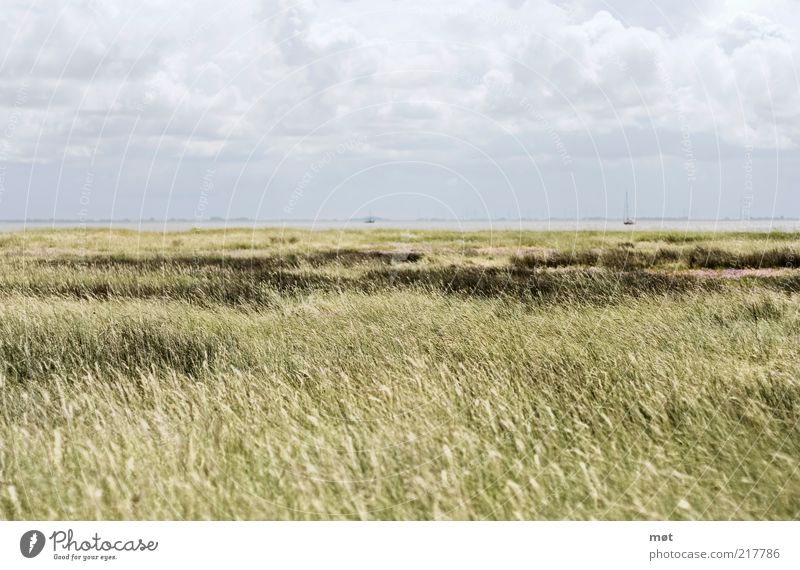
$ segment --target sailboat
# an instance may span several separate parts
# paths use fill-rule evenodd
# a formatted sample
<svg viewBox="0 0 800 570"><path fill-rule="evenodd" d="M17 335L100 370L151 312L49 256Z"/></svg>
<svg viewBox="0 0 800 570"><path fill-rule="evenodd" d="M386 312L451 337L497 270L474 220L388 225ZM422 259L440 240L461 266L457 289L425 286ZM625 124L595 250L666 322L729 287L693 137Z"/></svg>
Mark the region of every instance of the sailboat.
<svg viewBox="0 0 800 570"><path fill-rule="evenodd" d="M629 216L628 203L628 194L626 191L625 198L624 210L623 225L634 225L635 221Z"/></svg>
<svg viewBox="0 0 800 570"><path fill-rule="evenodd" d="M370 210L368 217L364 219L364 223L366 223L371 224L376 222L376 218L372 215L372 211Z"/></svg>

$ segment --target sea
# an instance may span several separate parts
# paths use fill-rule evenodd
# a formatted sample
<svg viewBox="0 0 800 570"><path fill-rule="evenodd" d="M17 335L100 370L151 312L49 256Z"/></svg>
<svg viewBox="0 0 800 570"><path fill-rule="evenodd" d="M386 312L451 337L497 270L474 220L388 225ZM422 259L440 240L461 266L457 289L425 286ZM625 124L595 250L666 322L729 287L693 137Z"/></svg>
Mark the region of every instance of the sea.
<svg viewBox="0 0 800 570"><path fill-rule="evenodd" d="M83 222L64 220L0 221L0 233L54 229L123 229L154 232L189 231L195 229L232 229L289 228L309 230L349 229L377 230L381 229L414 230L487 231L497 230L538 231L579 231L583 230L606 231L627 231L631 232L663 230L691 232L765 232L769 231L800 232L800 220L783 219L727 220L645 219L635 221L635 225L624 225L620 219L560 220L392 220L378 219L373 223L366 223L363 219L353 220L210 220L206 221L190 220L169 220L161 221L150 219L139 221L124 220Z"/></svg>

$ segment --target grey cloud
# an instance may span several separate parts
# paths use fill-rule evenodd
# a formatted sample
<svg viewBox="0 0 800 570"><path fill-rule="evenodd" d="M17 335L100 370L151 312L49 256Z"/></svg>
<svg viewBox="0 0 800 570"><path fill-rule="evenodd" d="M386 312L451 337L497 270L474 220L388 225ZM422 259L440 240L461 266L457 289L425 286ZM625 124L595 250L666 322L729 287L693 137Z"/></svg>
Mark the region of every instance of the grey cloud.
<svg viewBox="0 0 800 570"><path fill-rule="evenodd" d="M746 145L764 162L779 154L792 173L800 144L796 31L798 22L790 3L778 0L769 9L738 12L715 0L657 5L621 1L461 3L366 1L319 3L278 0L253 0L225 5L180 1L176 3L56 2L45 6L16 2L0 16L0 122L2 166L36 164L35 179L50 182L61 168L77 173L90 162L99 180L117 179L122 151L128 164L154 164L151 188L124 187L132 195L141 194L145 210L157 213L164 201L160 189L171 181L181 158L197 168L224 162L216 188L232 185L239 176L253 184L270 176L283 156L291 153L296 169L280 170L271 189L277 197L294 187L304 159L334 147L341 136L363 136L369 143L328 170L339 174L397 157L438 160L489 184L457 140L472 142L525 182L531 157L556 189L572 193L562 177L568 172L589 183L603 160L623 174L625 161L655 176L662 163L674 168L669 177L681 193L688 139L693 161L725 161L733 179L740 174L735 164ZM3 200L10 207L26 202L7 184ZM35 190L44 211L52 210L45 187ZM406 178L425 188L425 170L417 170ZM56 205L68 204L79 174ZM314 182L322 187L336 182L323 173ZM26 193L17 170L8 180ZM262 190L240 188L247 201ZM791 183L779 177L774 188L789 188ZM431 174L431 192L443 182ZM193 209L179 199L171 207ZM402 135L426 131L443 136ZM94 207L105 208L108 203L98 197ZM188 186L177 195L192 195Z"/></svg>

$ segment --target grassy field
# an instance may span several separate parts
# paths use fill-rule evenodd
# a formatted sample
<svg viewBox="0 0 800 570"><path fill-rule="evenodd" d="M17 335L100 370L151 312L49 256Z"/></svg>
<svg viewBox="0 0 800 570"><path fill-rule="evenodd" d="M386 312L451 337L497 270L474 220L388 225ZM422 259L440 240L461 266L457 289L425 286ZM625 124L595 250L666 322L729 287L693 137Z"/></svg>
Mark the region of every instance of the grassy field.
<svg viewBox="0 0 800 570"><path fill-rule="evenodd" d="M497 232L236 230L146 234L77 229L0 235L0 519L797 519L800 514L800 280L800 234L715 234L624 232Z"/></svg>

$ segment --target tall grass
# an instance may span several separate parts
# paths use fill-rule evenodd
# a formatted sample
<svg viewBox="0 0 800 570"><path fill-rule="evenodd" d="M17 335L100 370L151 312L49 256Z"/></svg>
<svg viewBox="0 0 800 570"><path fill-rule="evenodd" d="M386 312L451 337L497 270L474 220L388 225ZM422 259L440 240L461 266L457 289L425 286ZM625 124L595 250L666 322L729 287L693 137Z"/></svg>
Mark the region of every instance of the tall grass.
<svg viewBox="0 0 800 570"><path fill-rule="evenodd" d="M668 266L673 268L736 269L779 268L795 268L800 260L800 252L790 248L774 248L755 251L738 252L719 248L708 248L701 246L686 248L663 247L653 250L636 250L623 246L601 249L587 249L566 251L556 250L530 253L516 256L513 261L515 266L523 268L585 266L599 266L622 270L630 270Z"/></svg>
<svg viewBox="0 0 800 570"><path fill-rule="evenodd" d="M120 261L114 251L76 257L75 250L6 257L0 288L0 517L11 519L331 519L700 519L794 519L800 515L800 313L794 275L729 282L654 271L601 268L560 270L518 266L509 253L504 266L456 263L431 242L416 245L426 256L410 261L374 254L337 261L318 246L297 251L290 265L279 261L282 252L260 253L249 263L231 261L207 250L185 262L182 251L149 252ZM363 238L354 251L393 251Z"/></svg>

